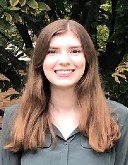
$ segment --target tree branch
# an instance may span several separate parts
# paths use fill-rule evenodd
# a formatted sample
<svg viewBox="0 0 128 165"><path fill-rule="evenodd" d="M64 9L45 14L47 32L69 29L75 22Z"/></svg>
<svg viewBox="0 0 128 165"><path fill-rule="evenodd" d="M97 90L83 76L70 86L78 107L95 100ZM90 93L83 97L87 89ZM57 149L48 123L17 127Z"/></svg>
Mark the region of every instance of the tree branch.
<svg viewBox="0 0 128 165"><path fill-rule="evenodd" d="M28 33L28 30L26 25L24 24L19 23L15 23L16 26L19 32L19 33L21 36L25 44L26 48L32 48L33 47L31 38L30 37Z"/></svg>

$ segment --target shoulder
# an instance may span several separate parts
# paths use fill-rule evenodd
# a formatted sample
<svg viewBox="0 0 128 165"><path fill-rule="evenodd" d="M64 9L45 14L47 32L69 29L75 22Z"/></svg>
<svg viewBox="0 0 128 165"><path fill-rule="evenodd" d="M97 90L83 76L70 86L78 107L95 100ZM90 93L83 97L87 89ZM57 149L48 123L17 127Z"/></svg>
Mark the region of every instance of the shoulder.
<svg viewBox="0 0 128 165"><path fill-rule="evenodd" d="M4 119L7 119L5 120L12 118L16 113L19 106L18 104L14 104L14 105L7 107L4 111Z"/></svg>
<svg viewBox="0 0 128 165"><path fill-rule="evenodd" d="M19 104L16 104L12 105L6 108L5 111L6 114L12 114L19 106Z"/></svg>
<svg viewBox="0 0 128 165"><path fill-rule="evenodd" d="M3 111L5 111L2 123L2 133L1 140L2 144L1 142L2 146L3 146L7 143L10 138L10 133L13 123L14 119L15 121L15 116L17 113L16 112L18 108L19 105L17 104L15 105L13 105L8 107Z"/></svg>
<svg viewBox="0 0 128 165"><path fill-rule="evenodd" d="M122 104L118 102L110 100L107 100L107 103L110 110L112 114L115 114L117 119L119 122L120 123L124 123L127 119L128 121L128 108Z"/></svg>

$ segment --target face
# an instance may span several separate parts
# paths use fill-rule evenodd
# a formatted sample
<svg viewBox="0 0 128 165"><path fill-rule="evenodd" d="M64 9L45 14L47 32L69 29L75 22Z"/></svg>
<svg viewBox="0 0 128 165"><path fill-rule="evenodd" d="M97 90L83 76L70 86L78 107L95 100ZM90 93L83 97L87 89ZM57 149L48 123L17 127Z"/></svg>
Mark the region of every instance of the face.
<svg viewBox="0 0 128 165"><path fill-rule="evenodd" d="M76 34L70 31L69 31L62 33L58 33L58 34L52 37L49 48L48 53L45 58L43 64L43 70L46 77L50 83L51 87L57 87L62 88L75 87L76 84L81 78L84 73L86 62L84 54L81 43Z"/></svg>

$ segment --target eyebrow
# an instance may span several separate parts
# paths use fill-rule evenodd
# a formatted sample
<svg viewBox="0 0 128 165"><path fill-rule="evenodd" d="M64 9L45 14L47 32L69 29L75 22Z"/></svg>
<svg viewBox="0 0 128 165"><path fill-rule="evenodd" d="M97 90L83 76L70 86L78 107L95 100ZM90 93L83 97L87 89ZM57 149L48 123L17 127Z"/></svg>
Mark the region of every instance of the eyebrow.
<svg viewBox="0 0 128 165"><path fill-rule="evenodd" d="M80 46L71 46L71 48L82 48L82 45L78 45Z"/></svg>
<svg viewBox="0 0 128 165"><path fill-rule="evenodd" d="M82 45L74 46L76 45L72 46L69 46L69 48L82 48ZM49 46L49 48L53 49L57 49L61 47L55 46Z"/></svg>

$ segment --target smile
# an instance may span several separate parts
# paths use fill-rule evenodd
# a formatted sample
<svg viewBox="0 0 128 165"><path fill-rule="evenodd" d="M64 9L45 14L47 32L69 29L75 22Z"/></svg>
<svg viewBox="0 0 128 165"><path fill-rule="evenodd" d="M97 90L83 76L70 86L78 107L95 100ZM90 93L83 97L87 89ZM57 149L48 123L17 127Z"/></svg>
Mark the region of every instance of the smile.
<svg viewBox="0 0 128 165"><path fill-rule="evenodd" d="M55 70L55 73L58 75L68 75L75 71L75 69L64 69L66 70L61 69L59 70Z"/></svg>

